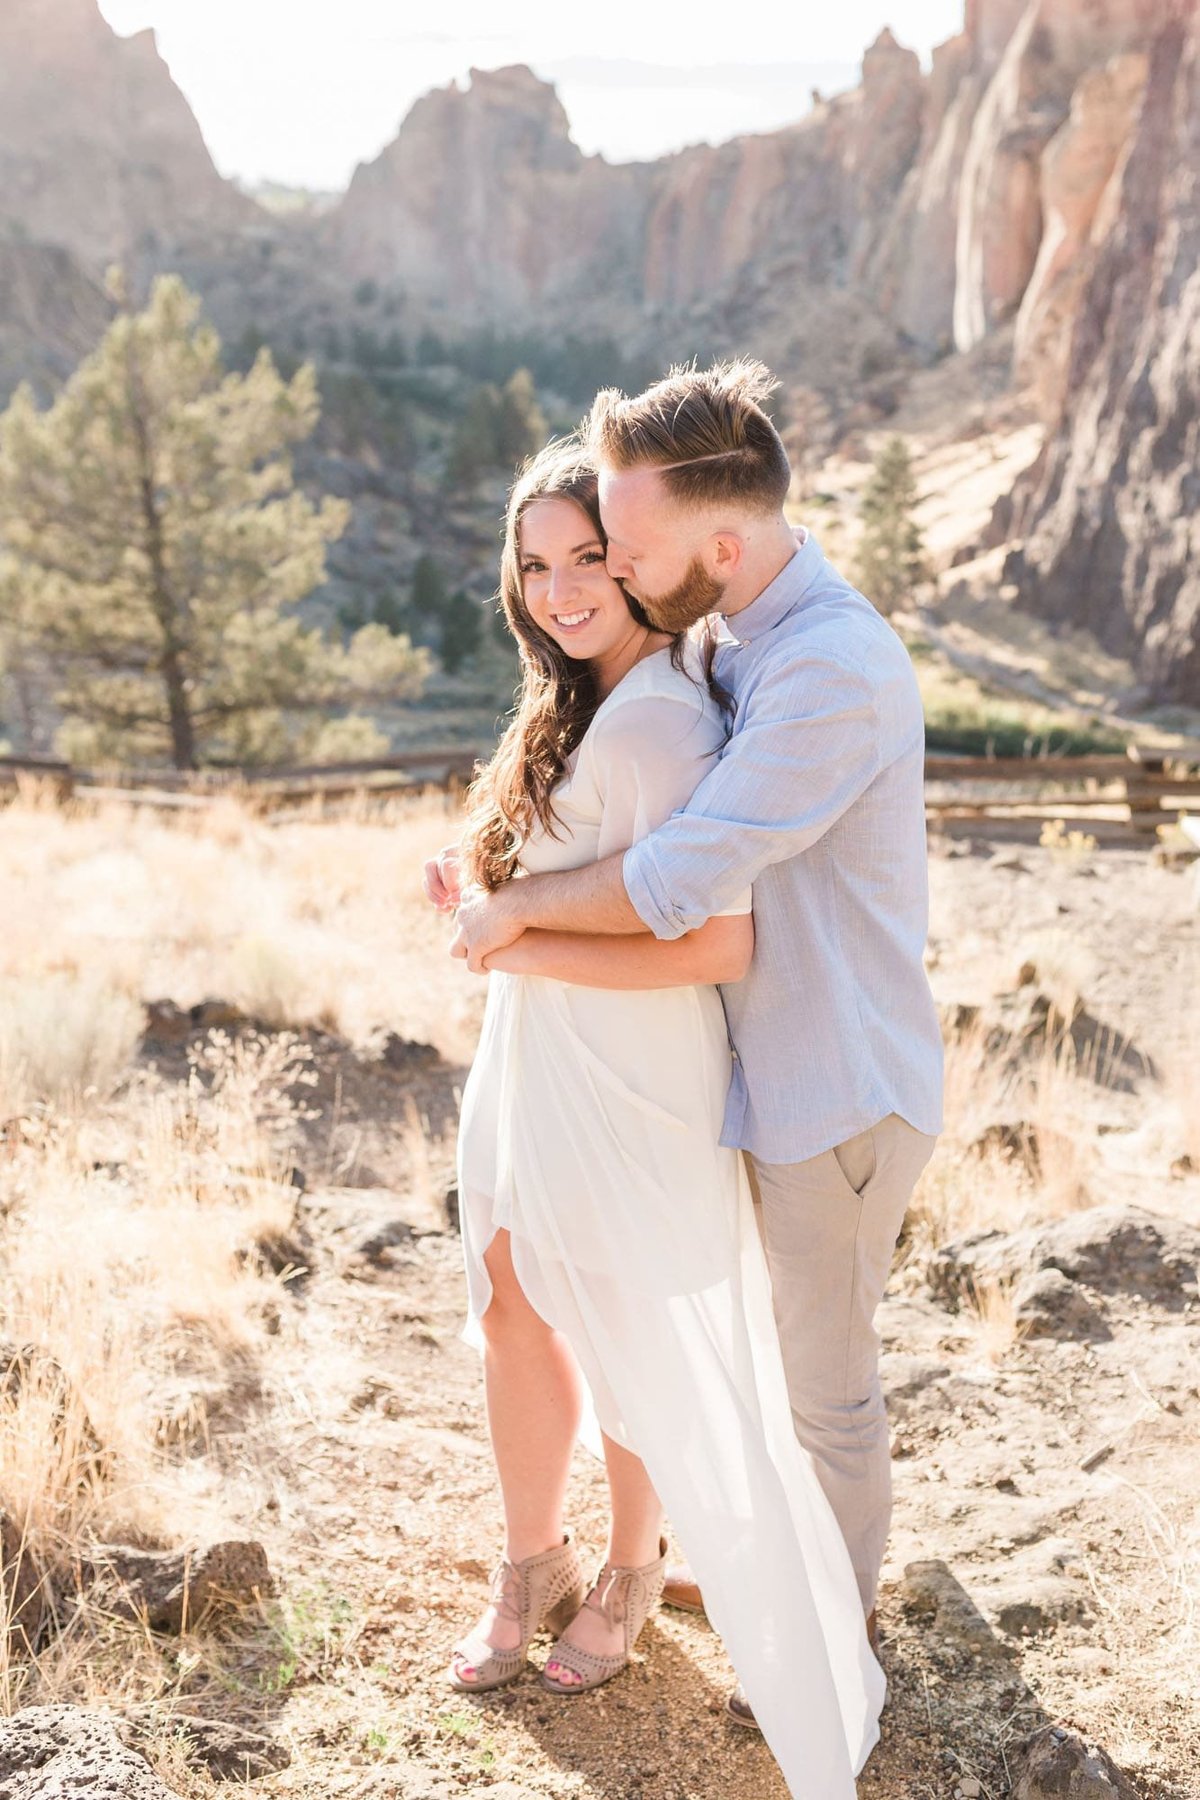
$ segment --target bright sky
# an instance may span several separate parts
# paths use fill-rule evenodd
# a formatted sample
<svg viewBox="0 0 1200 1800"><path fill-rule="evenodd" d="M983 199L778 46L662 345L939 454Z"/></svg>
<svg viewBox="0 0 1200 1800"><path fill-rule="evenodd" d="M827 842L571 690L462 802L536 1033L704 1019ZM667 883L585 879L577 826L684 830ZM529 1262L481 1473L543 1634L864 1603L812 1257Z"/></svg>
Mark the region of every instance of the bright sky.
<svg viewBox="0 0 1200 1800"><path fill-rule="evenodd" d="M644 0L610 0L590 5L564 0L456 0L441 8L408 0L98 0L104 17L122 36L151 25L176 81L191 103L221 173L320 188L342 188L358 162L371 159L394 136L403 116L422 93L466 76L468 69L523 62L557 85L579 147L616 161L651 157L696 141L718 142L740 133L769 130L802 116L814 84L829 93L854 83L862 52L887 22L901 42L922 54L961 28L964 0L838 0L832 5L781 5L779 0L693 0L687 7Z"/></svg>

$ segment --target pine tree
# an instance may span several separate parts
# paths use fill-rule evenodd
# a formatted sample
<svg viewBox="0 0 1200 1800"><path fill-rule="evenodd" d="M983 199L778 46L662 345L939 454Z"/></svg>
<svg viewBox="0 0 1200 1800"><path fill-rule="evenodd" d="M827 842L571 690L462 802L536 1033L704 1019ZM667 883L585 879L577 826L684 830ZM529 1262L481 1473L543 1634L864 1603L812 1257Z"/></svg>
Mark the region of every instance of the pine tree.
<svg viewBox="0 0 1200 1800"><path fill-rule="evenodd" d="M920 530L913 516L918 497L907 444L902 436L894 435L883 445L860 502L863 525L856 566L856 581L863 592L886 617L932 578Z"/></svg>
<svg viewBox="0 0 1200 1800"><path fill-rule="evenodd" d="M547 436L547 423L537 398L534 380L528 369L522 368L515 371L501 390L496 425L496 443L501 465L506 471L517 466L529 455L542 448Z"/></svg>
<svg viewBox="0 0 1200 1800"><path fill-rule="evenodd" d="M408 604L415 628L419 629L431 622L441 622L448 600L448 587L439 565L431 555L423 553L415 564Z"/></svg>
<svg viewBox="0 0 1200 1800"><path fill-rule="evenodd" d="M446 673L455 674L478 650L482 637L482 619L479 606L463 590L456 590L447 601L443 613L440 654Z"/></svg>
<svg viewBox="0 0 1200 1800"><path fill-rule="evenodd" d="M446 467L446 481L451 486L473 486L485 472L502 471L509 475L525 458L544 445L549 427L538 400L533 378L527 368L518 368L501 389L489 381L480 384L472 393L453 439Z"/></svg>
<svg viewBox="0 0 1200 1800"><path fill-rule="evenodd" d="M0 419L0 534L19 579L26 632L55 671L72 754L170 761L178 767L287 754L303 742L293 715L345 704L352 695L401 697L419 690L428 658L373 623L344 646L303 625L292 609L324 579L326 545L341 534L350 512L345 502L325 497L314 503L295 487L289 451L310 436L318 416L317 380L310 364L283 382L268 351L260 350L247 374L223 372L218 335L199 319L199 302L177 277L160 277L144 312L130 311L113 279L120 310L101 342L44 412L23 386Z"/></svg>
<svg viewBox="0 0 1200 1800"><path fill-rule="evenodd" d="M474 390L454 434L445 470L446 483L453 487L471 487L487 472L503 465L499 442L499 422L502 402L499 389L486 382Z"/></svg>

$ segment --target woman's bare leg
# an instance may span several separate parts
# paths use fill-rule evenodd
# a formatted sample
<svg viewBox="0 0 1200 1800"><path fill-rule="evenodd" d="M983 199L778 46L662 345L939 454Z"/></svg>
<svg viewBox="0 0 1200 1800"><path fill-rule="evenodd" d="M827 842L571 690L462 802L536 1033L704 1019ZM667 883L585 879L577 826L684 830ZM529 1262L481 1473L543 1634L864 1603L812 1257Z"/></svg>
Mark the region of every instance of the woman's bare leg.
<svg viewBox="0 0 1200 1800"><path fill-rule="evenodd" d="M483 1318L485 1385L490 1435L501 1486L506 1526L505 1556L515 1563L557 1546L562 1541L565 1491L582 1406L582 1386L577 1364L566 1340L537 1315L522 1291L513 1268L509 1232L498 1230L484 1257L493 1286L493 1298ZM485 1641L498 1649L515 1647L520 1637L516 1623L488 1608L479 1629ZM457 1673L469 1683L472 1673L470 1666L456 1660Z"/></svg>
<svg viewBox="0 0 1200 1800"><path fill-rule="evenodd" d="M605 1435L604 1448L612 1510L612 1519L606 1560L615 1566L640 1568L659 1557L664 1516L661 1504L641 1460ZM601 1654L616 1654L624 1649L623 1626L610 1627L599 1613L586 1606L568 1628L566 1636L579 1647ZM577 1684L579 1677L552 1658L547 1662L547 1673L564 1686Z"/></svg>

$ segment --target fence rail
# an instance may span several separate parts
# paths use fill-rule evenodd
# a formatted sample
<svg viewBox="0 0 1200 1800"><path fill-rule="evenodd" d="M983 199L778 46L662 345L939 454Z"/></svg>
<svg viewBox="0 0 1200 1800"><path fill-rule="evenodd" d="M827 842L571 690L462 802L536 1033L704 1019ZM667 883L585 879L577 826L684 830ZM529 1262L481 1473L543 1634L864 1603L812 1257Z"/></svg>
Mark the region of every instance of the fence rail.
<svg viewBox="0 0 1200 1800"><path fill-rule="evenodd" d="M1179 814L1200 814L1200 756L1169 750L1075 757L996 758L931 755L926 759L927 814L931 822L1032 826L1049 818L1093 823L1108 840L1154 842L1160 826L1172 823ZM490 747L469 745L407 751L369 761L197 771L86 769L49 758L0 757L0 792L27 784L47 784L59 798L86 797L186 811L206 804L219 795L235 795L263 811L362 798L381 799L430 787L449 792L464 787Z"/></svg>

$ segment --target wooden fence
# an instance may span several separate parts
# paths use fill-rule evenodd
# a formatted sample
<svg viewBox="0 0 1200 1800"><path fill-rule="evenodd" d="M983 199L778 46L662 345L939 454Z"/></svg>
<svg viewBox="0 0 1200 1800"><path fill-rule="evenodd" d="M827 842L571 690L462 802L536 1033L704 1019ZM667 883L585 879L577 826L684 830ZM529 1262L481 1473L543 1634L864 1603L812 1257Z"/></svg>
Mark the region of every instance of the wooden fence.
<svg viewBox="0 0 1200 1800"><path fill-rule="evenodd" d="M1140 750L1127 755L1099 755L1078 757L994 758L926 757L926 803L929 820L945 823L966 822L983 826L1024 821L1027 828L1056 818L1107 841L1156 842L1160 827L1174 823L1180 814L1200 813L1200 755L1188 757L1173 749L1154 753Z"/></svg>
<svg viewBox="0 0 1200 1800"><path fill-rule="evenodd" d="M1008 829L1011 835L1034 835L1046 820L1061 819L1106 841L1155 843L1159 827L1173 823L1180 814L1200 814L1200 757L1165 751L1073 757L1000 758L929 756L926 762L927 811L931 824L947 828ZM27 784L48 786L59 798L87 798L182 810L208 805L218 795L232 795L261 811L275 813L309 805L385 798L428 788L454 792L469 782L476 760L489 754L487 746L455 746L402 752L385 759L307 766L179 772L160 770L87 770L50 759L0 757L0 792Z"/></svg>

